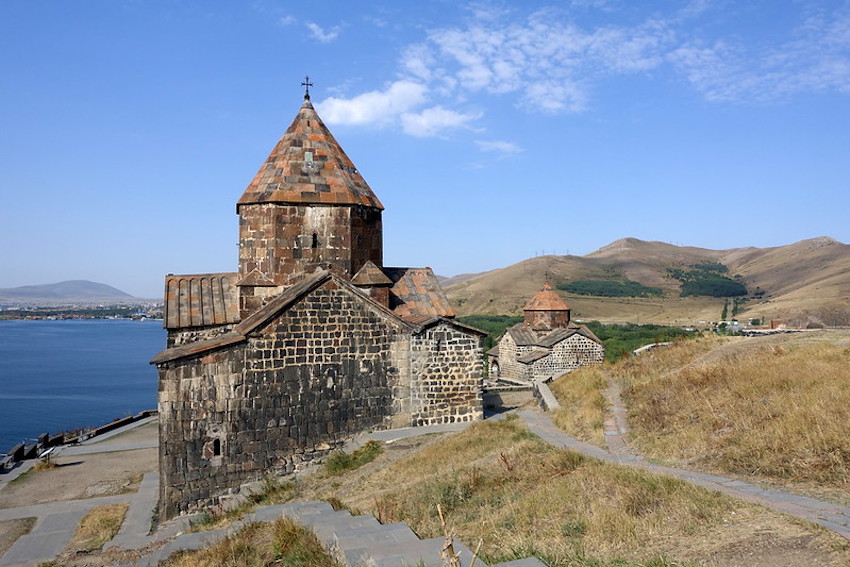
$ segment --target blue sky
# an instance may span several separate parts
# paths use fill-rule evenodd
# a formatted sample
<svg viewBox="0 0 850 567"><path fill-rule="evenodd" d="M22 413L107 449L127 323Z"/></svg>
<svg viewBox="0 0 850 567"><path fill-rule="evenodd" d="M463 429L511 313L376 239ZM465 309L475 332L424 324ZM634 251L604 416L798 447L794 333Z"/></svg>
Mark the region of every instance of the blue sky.
<svg viewBox="0 0 850 567"><path fill-rule="evenodd" d="M0 288L81 278L107 283L141 297L160 297L164 274L235 271L238 233L235 203L301 105L304 75L311 76L315 107L384 204L385 265L430 266L443 276L499 268L538 254L586 254L623 236L717 249L778 246L823 234L850 243L850 2L774 0L740 2L713 0L639 2L616 0L454 2L450 1L158 1L122 0L58 1L6 0L0 4L0 190L2 194Z"/></svg>

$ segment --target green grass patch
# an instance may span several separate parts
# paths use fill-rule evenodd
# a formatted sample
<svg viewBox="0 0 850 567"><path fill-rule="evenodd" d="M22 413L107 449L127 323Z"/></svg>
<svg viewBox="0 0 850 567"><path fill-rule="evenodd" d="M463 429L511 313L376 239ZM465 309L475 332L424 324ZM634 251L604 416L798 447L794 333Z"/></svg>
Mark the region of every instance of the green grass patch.
<svg viewBox="0 0 850 567"><path fill-rule="evenodd" d="M341 474L358 468L372 461L382 454L384 450L382 444L374 440L370 440L362 447L349 454L342 451L337 451L329 455L326 460L323 469L324 473L331 476Z"/></svg>

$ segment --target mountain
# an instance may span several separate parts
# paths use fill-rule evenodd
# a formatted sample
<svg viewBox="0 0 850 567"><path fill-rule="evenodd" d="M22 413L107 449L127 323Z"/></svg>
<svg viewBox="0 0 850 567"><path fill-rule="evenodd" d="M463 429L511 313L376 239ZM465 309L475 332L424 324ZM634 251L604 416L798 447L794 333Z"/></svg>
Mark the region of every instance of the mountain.
<svg viewBox="0 0 850 567"><path fill-rule="evenodd" d="M471 278L446 286L446 293L460 315L481 314L517 314L525 303L548 279L553 286L580 280L631 280L646 286L661 288L664 296L644 298L583 296L561 292L571 306L574 318L595 319L605 322L627 322L698 325L703 321L719 321L726 299L702 296L680 297L681 282L671 277L669 268L687 269L695 264L718 263L728 267L728 276L743 282L752 296L739 307L738 318L778 319L798 323L817 322L829 325L850 324L850 247L827 236L772 248L739 248L727 250L713 250L694 247L682 247L660 242L648 242L633 238L620 239L585 256L540 256L503 268L482 273Z"/></svg>
<svg viewBox="0 0 850 567"><path fill-rule="evenodd" d="M11 288L0 289L0 302L19 304L23 303L44 304L42 305L74 302L93 303L97 302L110 301L117 303L135 299L134 297L109 285L83 280L71 280L52 284L30 285Z"/></svg>

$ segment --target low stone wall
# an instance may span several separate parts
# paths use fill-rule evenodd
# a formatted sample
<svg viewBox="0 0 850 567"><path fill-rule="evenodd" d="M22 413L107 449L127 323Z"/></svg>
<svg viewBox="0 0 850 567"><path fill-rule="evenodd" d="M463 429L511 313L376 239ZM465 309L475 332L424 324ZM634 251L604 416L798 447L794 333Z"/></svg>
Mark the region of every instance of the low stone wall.
<svg viewBox="0 0 850 567"><path fill-rule="evenodd" d="M545 411L552 411L562 408L546 383L538 381L533 382L533 391L534 397L537 401L539 406Z"/></svg>

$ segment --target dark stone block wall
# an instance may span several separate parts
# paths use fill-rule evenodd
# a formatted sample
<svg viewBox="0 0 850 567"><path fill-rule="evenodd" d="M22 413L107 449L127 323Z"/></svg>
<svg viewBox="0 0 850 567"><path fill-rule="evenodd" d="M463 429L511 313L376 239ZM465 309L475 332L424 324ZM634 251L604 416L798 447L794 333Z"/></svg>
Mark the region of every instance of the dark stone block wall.
<svg viewBox="0 0 850 567"><path fill-rule="evenodd" d="M160 364L160 511L166 518L214 503L217 496L272 471L291 472L307 461L323 455L359 432L392 425L394 412L407 409L392 396L406 387L400 380L399 367L408 364L397 345L407 341L400 324L331 280L250 336L246 342L201 356Z"/></svg>
<svg viewBox="0 0 850 567"><path fill-rule="evenodd" d="M481 340L479 336L464 332L445 322L429 328L411 338L411 423L415 426L468 421L483 419L482 389Z"/></svg>
<svg viewBox="0 0 850 567"><path fill-rule="evenodd" d="M287 286L296 283L320 267L349 279L369 260L380 266L382 262L382 229L381 210L359 206L285 205L277 204L252 204L240 206L240 248L239 273L244 276L256 269L279 285Z"/></svg>

